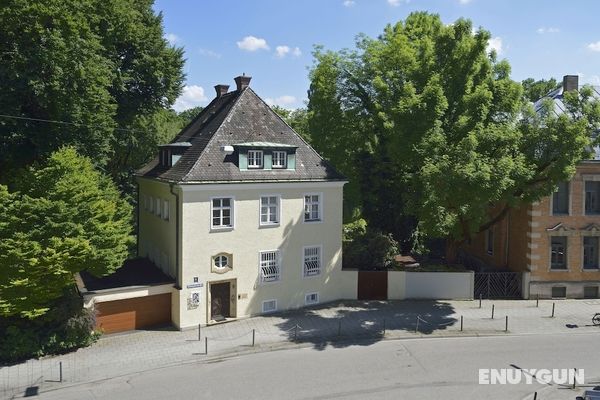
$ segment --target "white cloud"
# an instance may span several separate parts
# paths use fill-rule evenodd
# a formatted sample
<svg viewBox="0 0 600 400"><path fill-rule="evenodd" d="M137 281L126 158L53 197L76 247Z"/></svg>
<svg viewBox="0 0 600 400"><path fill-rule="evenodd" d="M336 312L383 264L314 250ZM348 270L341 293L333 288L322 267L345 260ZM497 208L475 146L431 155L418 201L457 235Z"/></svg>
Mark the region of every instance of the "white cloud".
<svg viewBox="0 0 600 400"><path fill-rule="evenodd" d="M265 102L269 105L271 106L276 105L282 107L290 106L291 105L297 102L297 98L293 96L289 95L285 95L275 98L265 98Z"/></svg>
<svg viewBox="0 0 600 400"><path fill-rule="evenodd" d="M269 50L269 47L265 39L261 38L258 38L254 36L245 36L242 40L237 42L237 46L241 49L247 51L251 51L251 52L259 50Z"/></svg>
<svg viewBox="0 0 600 400"><path fill-rule="evenodd" d="M186 85L183 89L182 94L178 97L173 106L173 109L178 112L180 112L197 106L208 100L206 96L202 87L197 85Z"/></svg>
<svg viewBox="0 0 600 400"><path fill-rule="evenodd" d="M590 43L587 46L587 48L590 50L596 52L600 52L600 41L596 41L598 42Z"/></svg>
<svg viewBox="0 0 600 400"><path fill-rule="evenodd" d="M591 75L589 76L581 72L576 72L579 77L580 84L590 84L594 86L600 86L600 76L598 75Z"/></svg>
<svg viewBox="0 0 600 400"><path fill-rule="evenodd" d="M459 0L459 3L464 5L469 3L473 0Z"/></svg>
<svg viewBox="0 0 600 400"><path fill-rule="evenodd" d="M551 27L541 27L537 29L537 33L541 34L550 33L556 33L560 32L560 30L559 28Z"/></svg>
<svg viewBox="0 0 600 400"><path fill-rule="evenodd" d="M200 48L199 50L199 54L206 57L215 58L220 59L222 55L219 53L217 53L209 49Z"/></svg>
<svg viewBox="0 0 600 400"><path fill-rule="evenodd" d="M490 51L495 50L497 54L498 55L502 54L503 50L503 46L502 39L501 37L494 37L488 40L487 50L488 54Z"/></svg>
<svg viewBox="0 0 600 400"><path fill-rule="evenodd" d="M388 4L391 6L396 7L400 5L402 3L407 3L411 0L387 0Z"/></svg>
<svg viewBox="0 0 600 400"><path fill-rule="evenodd" d="M174 45L178 42L180 41L180 39L176 34L172 33L168 33L164 35L164 37L169 43L169 44L173 46Z"/></svg>
<svg viewBox="0 0 600 400"><path fill-rule="evenodd" d="M295 57L299 57L302 53L299 47L290 48L289 46L285 45L281 45L276 47L275 52L276 50L276 56L279 58L283 58L287 55L290 54L294 56Z"/></svg>
<svg viewBox="0 0 600 400"><path fill-rule="evenodd" d="M353 7L355 5L355 1L353 0L345 0L343 3L344 6L347 7Z"/></svg>

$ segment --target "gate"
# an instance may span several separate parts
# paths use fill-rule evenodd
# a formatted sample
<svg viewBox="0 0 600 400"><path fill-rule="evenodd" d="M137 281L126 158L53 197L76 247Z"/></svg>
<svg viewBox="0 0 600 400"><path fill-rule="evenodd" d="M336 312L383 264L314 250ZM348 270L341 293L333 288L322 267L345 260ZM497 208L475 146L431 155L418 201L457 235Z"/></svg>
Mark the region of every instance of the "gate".
<svg viewBox="0 0 600 400"><path fill-rule="evenodd" d="M387 300L388 272L386 271L358 271L358 300Z"/></svg>
<svg viewBox="0 0 600 400"><path fill-rule="evenodd" d="M474 279L474 297L476 298L521 298L521 284L522 280L521 273L515 272L475 272Z"/></svg>

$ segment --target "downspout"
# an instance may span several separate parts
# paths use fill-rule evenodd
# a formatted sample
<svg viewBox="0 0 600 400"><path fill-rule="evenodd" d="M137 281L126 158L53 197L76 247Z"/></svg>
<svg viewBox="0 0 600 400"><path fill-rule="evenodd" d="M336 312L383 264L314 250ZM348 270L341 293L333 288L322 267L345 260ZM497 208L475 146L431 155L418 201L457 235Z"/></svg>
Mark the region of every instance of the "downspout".
<svg viewBox="0 0 600 400"><path fill-rule="evenodd" d="M176 288L181 290L180 275L180 262L179 258L180 244L179 234L180 230L180 201L179 194L173 191L174 187L174 183L170 183L170 192L175 198L175 215L175 222L176 226L175 239L175 250L176 248L175 258Z"/></svg>
<svg viewBox="0 0 600 400"><path fill-rule="evenodd" d="M135 225L136 247L136 257L140 257L140 231L139 227L140 221L140 189L139 182L136 177L135 182L136 182L137 198L137 209Z"/></svg>
<svg viewBox="0 0 600 400"><path fill-rule="evenodd" d="M509 244L510 232L509 234L510 228L510 222L511 212L509 211L507 215L506 222L505 246L505 267L510 270L509 263Z"/></svg>

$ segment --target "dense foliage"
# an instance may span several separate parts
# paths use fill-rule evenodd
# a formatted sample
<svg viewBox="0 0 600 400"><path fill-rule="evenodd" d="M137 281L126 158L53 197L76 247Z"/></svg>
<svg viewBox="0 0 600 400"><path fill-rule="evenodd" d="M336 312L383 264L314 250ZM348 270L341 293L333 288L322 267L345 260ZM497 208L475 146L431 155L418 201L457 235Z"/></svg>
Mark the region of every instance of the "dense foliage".
<svg viewBox="0 0 600 400"><path fill-rule="evenodd" d="M0 107L2 114L35 119L66 121L62 124L0 117L0 181L5 181L14 170L44 159L51 153L65 145L73 146L80 154L90 157L95 165L106 169L113 177L123 181L128 179L131 171L154 155L156 145L164 140L164 126L169 117L164 113L180 93L183 80L183 49L171 47L163 37L162 17L154 13L151 0L7 0L0 9L0 79L3 89L0 93Z"/></svg>
<svg viewBox="0 0 600 400"><path fill-rule="evenodd" d="M73 148L64 148L52 154L45 164L30 168L19 180L16 191L10 193L5 186L0 186L0 213L3 217L0 221L0 316L16 316L32 319L43 315L51 308L51 304L62 296L65 290L74 285L74 274L85 269L98 276L110 273L120 267L129 254L129 249L133 242L131 231L132 208L121 196L110 178L96 171L88 158L78 156Z"/></svg>
<svg viewBox="0 0 600 400"><path fill-rule="evenodd" d="M358 219L357 221L344 225L343 256L343 264L344 268L355 268L363 270L377 270L386 269L395 263L394 259L399 253L398 243L394 239L391 234L387 234L379 231L370 229L364 219Z"/></svg>
<svg viewBox="0 0 600 400"><path fill-rule="evenodd" d="M550 194L558 182L569 179L577 162L587 155L591 130L597 123L598 105L586 93L565 95L568 111L559 117L548 109L536 115L524 101L522 85L510 79L510 67L507 61L498 61L495 52L486 50L491 34L483 29L474 31L470 21L462 19L447 25L436 15L419 12L408 16L406 20L388 27L375 39L360 35L355 49L336 52L316 48L309 95L308 114L312 145L352 179L347 188L346 217L357 215L351 209L359 209L374 229L394 233L407 248L415 247L411 237L447 237L455 245L490 226L503 217L509 209ZM490 205L497 206L498 214L490 214Z"/></svg>

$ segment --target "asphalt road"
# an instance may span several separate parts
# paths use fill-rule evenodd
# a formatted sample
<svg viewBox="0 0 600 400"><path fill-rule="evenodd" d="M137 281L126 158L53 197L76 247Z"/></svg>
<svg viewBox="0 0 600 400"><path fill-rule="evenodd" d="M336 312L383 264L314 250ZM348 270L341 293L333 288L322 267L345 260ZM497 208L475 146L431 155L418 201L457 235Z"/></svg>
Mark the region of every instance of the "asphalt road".
<svg viewBox="0 0 600 400"><path fill-rule="evenodd" d="M205 363L198 363L154 370L129 376L42 393L40 399L145 399L395 399L482 399L489 400L532 399L533 391L538 391L538 400L573 399L581 392L541 383L512 385L478 385L478 368L584 368L586 383L592 383L600 378L599 333L584 334L538 335L471 338L440 338L385 341L366 346L356 345L339 348L330 347L323 349L305 348L246 355Z"/></svg>

